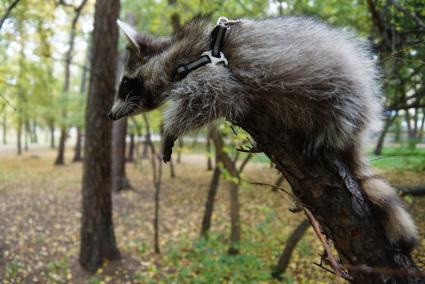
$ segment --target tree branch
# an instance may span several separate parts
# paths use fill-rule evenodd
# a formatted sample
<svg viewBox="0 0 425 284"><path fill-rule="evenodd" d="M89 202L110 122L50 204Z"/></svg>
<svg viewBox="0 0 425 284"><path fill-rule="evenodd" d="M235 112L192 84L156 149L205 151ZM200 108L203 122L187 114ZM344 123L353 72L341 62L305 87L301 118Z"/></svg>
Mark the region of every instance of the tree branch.
<svg viewBox="0 0 425 284"><path fill-rule="evenodd" d="M386 283L390 282L405 283L420 283L424 280L419 275L419 270L408 254L403 253L396 245L390 243L383 231L381 220L378 215L374 214L369 201L364 194L362 186L345 163L341 154L329 152L321 154L313 160L303 156L301 146L293 142L298 138L297 133L287 129L283 130L281 125L275 123L273 119L264 114L261 109L253 109L242 119L235 123L248 132L262 151L266 154L288 181L297 200L313 214L327 238L333 241L334 246L338 253L341 265L346 268L353 278L352 283ZM370 268L381 267L397 270L406 277L381 273L370 273L352 268L366 266Z"/></svg>
<svg viewBox="0 0 425 284"><path fill-rule="evenodd" d="M2 27L2 26L5 21L9 16L11 12L17 5L20 1L21 0L15 0L7 9L5 13L1 18L0 21L0 31Z"/></svg>
<svg viewBox="0 0 425 284"><path fill-rule="evenodd" d="M396 7L396 8L407 16L413 19L413 20L421 29L421 30L425 31L425 25L422 21L414 12L410 12L405 8L403 7L398 3L394 0L389 0L390 3Z"/></svg>

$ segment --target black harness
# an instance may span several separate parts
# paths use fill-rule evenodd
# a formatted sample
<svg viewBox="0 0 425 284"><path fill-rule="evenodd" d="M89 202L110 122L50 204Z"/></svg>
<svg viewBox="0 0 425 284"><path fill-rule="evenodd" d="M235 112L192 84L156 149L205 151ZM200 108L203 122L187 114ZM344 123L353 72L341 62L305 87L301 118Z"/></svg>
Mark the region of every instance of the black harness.
<svg viewBox="0 0 425 284"><path fill-rule="evenodd" d="M228 28L228 25L237 23L237 21L231 23L226 17L220 17L218 21L216 26L211 33L210 38L210 50L205 52L197 59L186 64L179 64L176 70L177 79L181 80L187 76L190 72L195 70L207 64L211 63L215 65L221 63L227 66L228 62L223 53L224 39L225 34Z"/></svg>

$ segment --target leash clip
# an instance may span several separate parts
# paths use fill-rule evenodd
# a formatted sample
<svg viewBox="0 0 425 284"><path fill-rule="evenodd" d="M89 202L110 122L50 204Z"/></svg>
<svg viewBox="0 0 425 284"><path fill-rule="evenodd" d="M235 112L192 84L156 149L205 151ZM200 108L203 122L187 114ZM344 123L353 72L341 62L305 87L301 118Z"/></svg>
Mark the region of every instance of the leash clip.
<svg viewBox="0 0 425 284"><path fill-rule="evenodd" d="M211 64L216 65L220 63L224 63L225 67L226 66L228 65L228 61L225 57L223 53L224 52L220 52L220 57L216 57L212 55L212 51L211 50L203 52L201 56L206 56L210 59L211 63Z"/></svg>
<svg viewBox="0 0 425 284"><path fill-rule="evenodd" d="M229 21L227 17L221 16L220 16L217 21L217 22L216 26L217 25L225 26L228 22L229 24Z"/></svg>

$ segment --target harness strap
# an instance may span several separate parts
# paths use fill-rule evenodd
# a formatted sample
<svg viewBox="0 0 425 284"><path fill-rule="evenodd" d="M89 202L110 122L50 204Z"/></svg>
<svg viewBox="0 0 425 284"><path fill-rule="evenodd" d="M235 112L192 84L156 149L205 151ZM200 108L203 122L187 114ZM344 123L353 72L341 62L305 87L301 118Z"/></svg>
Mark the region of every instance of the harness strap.
<svg viewBox="0 0 425 284"><path fill-rule="evenodd" d="M227 25L229 22L226 18L220 17L218 21L216 26L211 33L210 38L210 50L203 53L200 57L195 60L185 64L181 64L177 66L176 72L177 80L181 80L187 76L190 72L195 70L205 65L211 63L216 64L223 63L226 67L228 63L223 53L224 41L224 37L226 32L228 28Z"/></svg>

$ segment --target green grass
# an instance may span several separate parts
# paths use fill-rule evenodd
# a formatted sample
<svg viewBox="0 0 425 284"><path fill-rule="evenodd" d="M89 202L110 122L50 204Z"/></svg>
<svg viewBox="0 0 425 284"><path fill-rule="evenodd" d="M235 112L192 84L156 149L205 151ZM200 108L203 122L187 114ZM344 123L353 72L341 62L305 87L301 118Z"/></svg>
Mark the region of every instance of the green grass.
<svg viewBox="0 0 425 284"><path fill-rule="evenodd" d="M371 154L369 156L373 166L378 168L389 169L399 169L417 171L425 171L425 148L420 148L412 149L405 147L384 147L382 155L378 156Z"/></svg>

